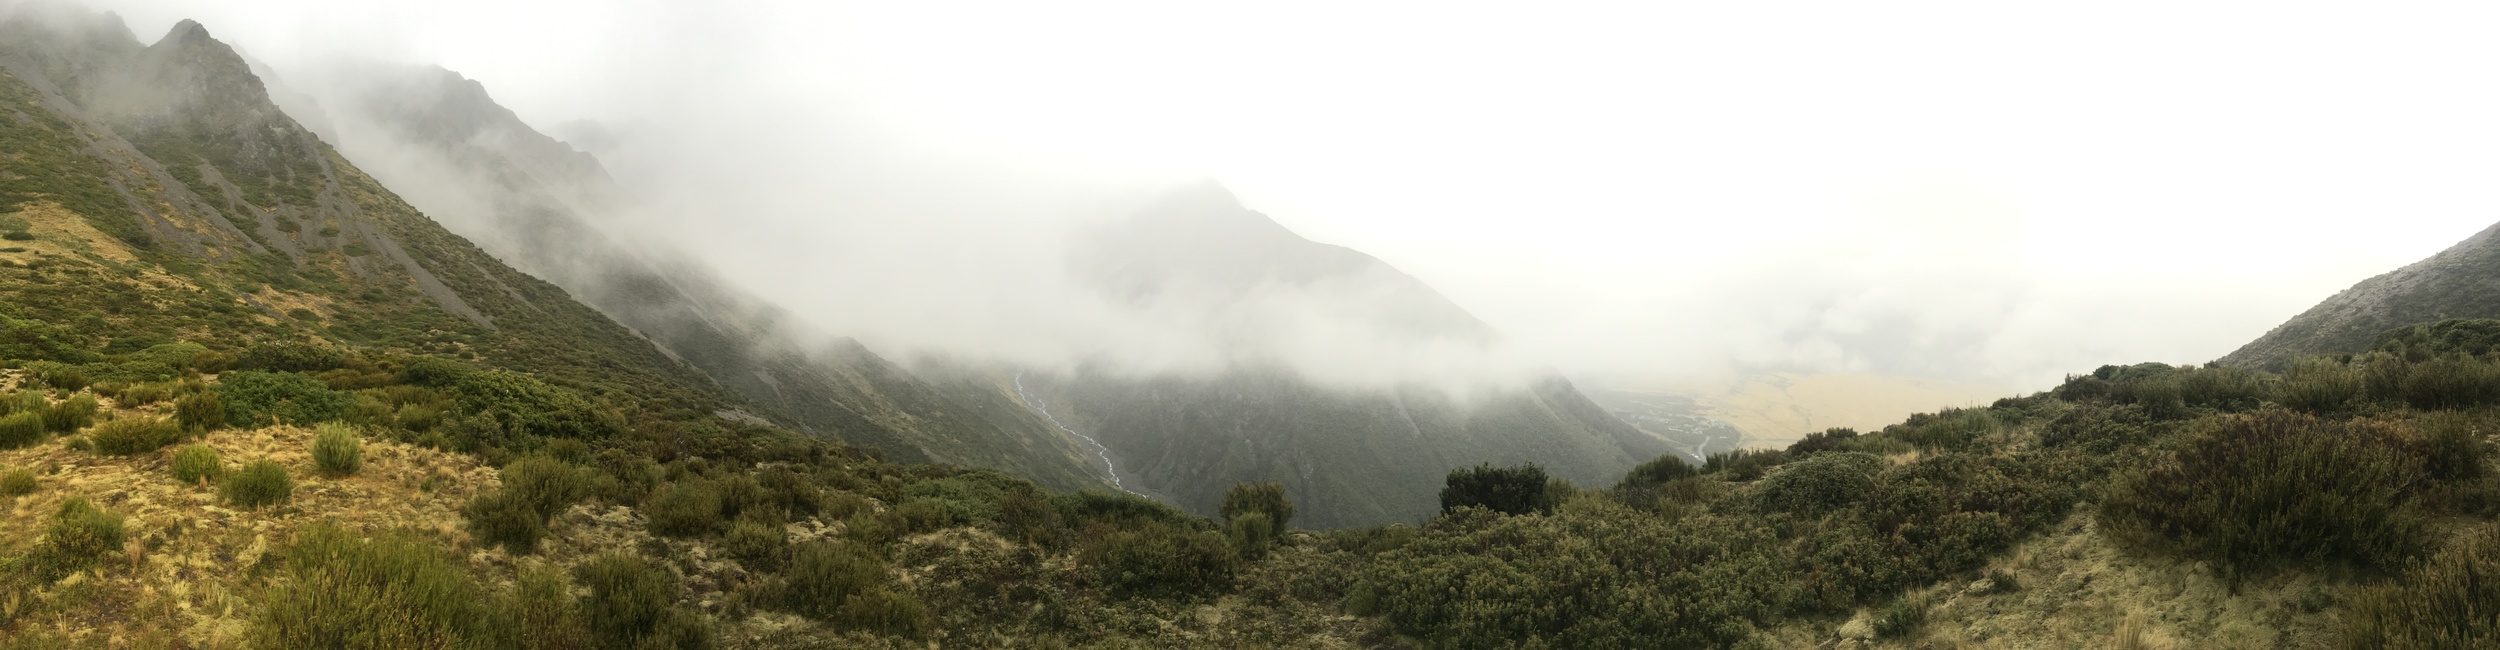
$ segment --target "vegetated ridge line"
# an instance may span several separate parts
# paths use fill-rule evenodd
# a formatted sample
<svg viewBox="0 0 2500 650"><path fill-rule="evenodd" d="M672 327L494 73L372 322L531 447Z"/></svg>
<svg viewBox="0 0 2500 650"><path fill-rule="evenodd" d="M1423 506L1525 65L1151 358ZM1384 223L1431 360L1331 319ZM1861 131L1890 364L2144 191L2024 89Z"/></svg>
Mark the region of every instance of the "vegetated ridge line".
<svg viewBox="0 0 2500 650"><path fill-rule="evenodd" d="M1105 446L1091 436L1079 432L1057 420L1038 399L1032 396L1021 383L1022 371L1014 377L1014 385L1019 398L1030 408L1042 416L1055 427L1079 438L1092 446L1103 461L1107 472L1115 487L1125 492L1136 493L1126 489Z"/></svg>

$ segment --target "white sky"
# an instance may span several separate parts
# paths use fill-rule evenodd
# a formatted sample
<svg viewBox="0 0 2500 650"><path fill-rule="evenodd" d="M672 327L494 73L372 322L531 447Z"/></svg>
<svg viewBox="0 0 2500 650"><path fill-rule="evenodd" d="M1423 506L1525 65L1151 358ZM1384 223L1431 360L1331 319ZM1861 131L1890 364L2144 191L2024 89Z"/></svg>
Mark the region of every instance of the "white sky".
<svg viewBox="0 0 2500 650"><path fill-rule="evenodd" d="M970 161L1056 183L1215 178L1305 237L1364 250L1426 280L1542 358L1584 378L1658 377L1749 365L1919 373L2034 388L2105 362L2211 360L2350 283L2424 257L2500 219L2500 34L2500 6L2487 3L1972 3L1184 3L315 1L92 0L119 12L149 41L184 16L273 63L346 49L444 65L483 82L497 99L541 127L581 117L634 126L683 120L844 123L813 140L887 152L940 169ZM706 132L732 146L755 134L723 126Z"/></svg>

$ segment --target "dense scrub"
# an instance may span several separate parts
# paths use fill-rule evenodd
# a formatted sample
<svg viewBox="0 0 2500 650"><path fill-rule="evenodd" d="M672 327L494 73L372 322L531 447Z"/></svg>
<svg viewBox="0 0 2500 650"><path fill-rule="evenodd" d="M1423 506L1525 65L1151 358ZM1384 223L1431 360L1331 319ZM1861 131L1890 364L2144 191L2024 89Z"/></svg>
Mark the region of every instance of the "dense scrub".
<svg viewBox="0 0 2500 650"><path fill-rule="evenodd" d="M2428 484L2422 453L2406 445L2393 425L2374 421L2330 422L2277 409L2215 419L2154 465L2116 480L2101 502L2100 516L2106 528L2156 547L2216 562L2232 575L2285 564L2314 565L2330 562L2391 568L2422 547L2426 523L2412 501Z"/></svg>

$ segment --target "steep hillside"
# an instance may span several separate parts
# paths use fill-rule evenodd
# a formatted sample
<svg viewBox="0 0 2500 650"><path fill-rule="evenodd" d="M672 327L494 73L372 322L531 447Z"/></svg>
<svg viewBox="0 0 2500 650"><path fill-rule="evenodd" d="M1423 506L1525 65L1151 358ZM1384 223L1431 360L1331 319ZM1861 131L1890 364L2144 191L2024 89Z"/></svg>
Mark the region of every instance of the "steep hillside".
<svg viewBox="0 0 2500 650"><path fill-rule="evenodd" d="M2500 318L2500 225L2494 225L2427 259L2363 281L2331 297L2219 360L2227 365L2280 369L2298 356L2355 353L2371 348L2383 331L2451 318Z"/></svg>
<svg viewBox="0 0 2500 650"><path fill-rule="evenodd" d="M241 58L190 21L146 46L111 16L12 4L0 14L0 419L0 648L384 647L520 648L903 647L1037 643L1347 647L1369 627L1323 603L1200 599L1255 584L1277 593L1311 553L1275 546L1287 513L1231 542L1216 524L1146 500L1096 493L1053 494L1020 477L943 465L890 463L875 452L800 436L737 413L752 407L561 290L507 267L415 211L275 108Z"/></svg>
<svg viewBox="0 0 2500 650"><path fill-rule="evenodd" d="M724 284L696 262L629 247L602 230L602 222L632 200L611 181L596 159L538 132L492 100L480 84L438 67L341 62L334 67L306 70L287 87L304 91L285 107L291 114L319 116L341 152L429 214L513 266L546 279L640 334L758 409L759 414L790 427L880 449L897 461L942 462L1004 470L1062 490L1108 486L1073 441L1035 423L995 418L953 401L854 341L812 334L776 310Z"/></svg>
<svg viewBox="0 0 2500 650"><path fill-rule="evenodd" d="M1398 351L1424 351L1446 361L1488 357L1497 333L1420 281L1360 251L1310 241L1242 205L1221 187L1205 186L1177 190L1135 215L1098 229L1072 256L1072 266L1107 299L1199 328L1228 361L1221 371L1145 373L1114 368L1090 368L1071 373L1037 370L963 369L936 362L915 367L923 376L971 378L955 386L999 386L1006 375L1021 374L1029 391L1014 401L1049 410L1075 433L1099 442L1132 491L1162 498L1199 514L1212 515L1229 485L1274 480L1294 494L1304 522L1321 529L1415 521L1437 510L1436 481L1452 470L1484 464L1535 463L1566 479L1600 484L1673 448L1668 441L1622 422L1555 375L1462 396L1423 381L1373 389L1321 382L1310 365L1396 364ZM1301 356L1304 345L1337 346L1355 353L1336 361Z"/></svg>
<svg viewBox="0 0 2500 650"><path fill-rule="evenodd" d="M695 388L703 380L615 323L569 299L562 290L511 269L417 213L272 106L243 62L195 23L184 22L154 45L142 47L116 20L55 16L63 32L21 18L0 26L0 98L9 106L6 173L0 173L0 205L11 206L29 238L13 252L5 314L59 342L94 343L102 353L128 352L185 339L234 350L258 340L310 338L527 365L555 382L632 387L640 399L672 399L697 408L718 403Z"/></svg>

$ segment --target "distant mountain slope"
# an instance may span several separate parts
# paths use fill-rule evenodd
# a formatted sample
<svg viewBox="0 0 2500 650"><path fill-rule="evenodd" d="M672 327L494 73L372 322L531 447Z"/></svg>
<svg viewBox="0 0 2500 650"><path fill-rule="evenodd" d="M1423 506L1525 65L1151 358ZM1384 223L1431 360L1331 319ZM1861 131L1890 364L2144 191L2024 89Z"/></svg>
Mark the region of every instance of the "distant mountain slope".
<svg viewBox="0 0 2500 650"><path fill-rule="evenodd" d="M1048 408L1062 422L1105 445L1129 488L1201 513L1214 513L1226 487L1245 481L1281 481L1301 508L1296 520L1318 529L1414 521L1438 510L1438 482L1449 470L1483 464L1539 463L1558 476L1589 485L1610 484L1634 464L1675 451L1665 439L1625 424L1556 375L1458 398L1439 386L1418 383L1362 388L1320 381L1280 360L1314 339L1346 348L1409 346L1455 356L1490 354L1493 330L1421 282L1360 251L1310 241L1244 206L1218 186L1181 189L1130 218L1104 227L1073 255L1076 272L1108 296L1183 322L1201 322L1230 360L1229 369L1211 372L1142 373L1097 367L1069 373L1024 369L1028 407ZM918 368L924 376L973 378L952 385L997 385L1010 370L956 368L934 362ZM1362 357L1347 364L1377 363Z"/></svg>
<svg viewBox="0 0 2500 650"><path fill-rule="evenodd" d="M2307 355L2353 353L2368 349L2380 334L2394 328L2453 318L2500 318L2500 225L2494 225L2427 259L2363 281L2331 297L2219 360L2226 365L2278 369L2294 358Z"/></svg>
<svg viewBox="0 0 2500 650"><path fill-rule="evenodd" d="M418 206L502 259L563 287L790 427L880 449L899 462L935 461L1007 470L1058 490L1108 486L1076 445L1022 412L998 418L982 414L984 406L963 407L853 340L808 334L779 311L719 281L697 262L631 248L603 232L600 220L627 201L595 158L538 132L492 100L480 84L438 67L377 64L345 64L304 73L288 111L320 117L343 154L368 168Z"/></svg>

